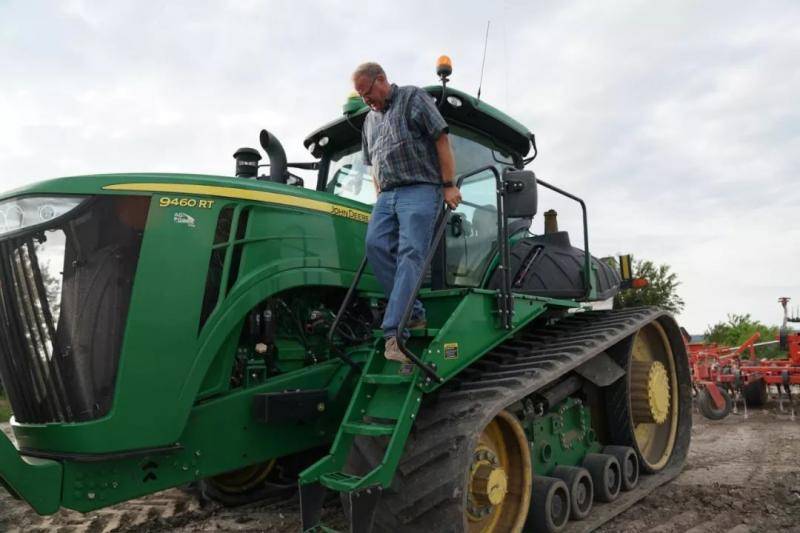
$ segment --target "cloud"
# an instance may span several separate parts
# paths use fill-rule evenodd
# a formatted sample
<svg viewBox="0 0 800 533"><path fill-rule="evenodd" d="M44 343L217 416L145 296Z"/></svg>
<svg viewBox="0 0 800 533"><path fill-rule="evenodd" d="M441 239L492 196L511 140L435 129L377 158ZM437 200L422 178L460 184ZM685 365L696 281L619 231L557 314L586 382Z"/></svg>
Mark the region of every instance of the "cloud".
<svg viewBox="0 0 800 533"><path fill-rule="evenodd" d="M423 85L435 83L434 60L445 52L454 60L453 86L474 93L479 85L486 21L491 20L482 95L536 132L541 154L532 167L540 176L585 198L589 206L591 249L597 256L625 252L671 265L679 275L687 307L680 319L695 333L732 312L747 312L767 323L779 321L778 295L800 298L798 230L794 222L800 198L794 175L800 166L800 73L795 64L800 51L800 6L793 2L627 2L610 5L593 2L530 3L518 1L385 4L335 1L316 2L301 9L289 2L236 1L218 5L186 1L147 6L131 1L105 3L74 0L53 5L9 0L0 6L0 175L8 189L46 177L115 171L164 171L232 174L234 149L257 144L257 132L264 126L281 138L291 160L310 160L301 143L305 135L341 113L352 69L363 60L379 59L396 82ZM542 210L555 205L575 244L581 240L576 207L542 193Z"/></svg>

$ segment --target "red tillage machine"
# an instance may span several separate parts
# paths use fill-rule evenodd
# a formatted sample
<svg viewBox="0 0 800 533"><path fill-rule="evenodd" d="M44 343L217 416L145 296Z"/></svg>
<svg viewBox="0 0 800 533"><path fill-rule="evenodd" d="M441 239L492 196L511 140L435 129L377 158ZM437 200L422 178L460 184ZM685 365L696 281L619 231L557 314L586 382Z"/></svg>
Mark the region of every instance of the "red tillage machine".
<svg viewBox="0 0 800 533"><path fill-rule="evenodd" d="M800 318L788 316L787 305L790 298L779 298L784 310L784 319L778 339L759 343L760 334L756 333L741 345L737 347L726 347L715 344L697 343L687 343L693 378L693 386L701 413L709 419L718 420L726 417L730 412L735 411L740 399L744 404L745 413L748 407L757 407L766 403L770 386L774 386L779 401L780 409L784 410L783 400L788 400L794 416L794 402L792 396L792 385L800 385L800 332L789 331L787 322L800 322ZM757 359L755 348L759 346L779 343L788 356L780 359Z"/></svg>

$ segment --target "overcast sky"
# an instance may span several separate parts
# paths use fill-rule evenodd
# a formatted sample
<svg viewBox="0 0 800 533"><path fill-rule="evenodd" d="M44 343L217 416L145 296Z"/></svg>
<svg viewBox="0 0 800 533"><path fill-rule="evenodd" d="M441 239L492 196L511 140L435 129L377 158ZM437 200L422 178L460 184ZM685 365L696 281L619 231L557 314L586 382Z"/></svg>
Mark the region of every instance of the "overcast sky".
<svg viewBox="0 0 800 533"><path fill-rule="evenodd" d="M791 296L800 304L800 129L800 3L796 1L652 2L545 2L522 0L499 2L277 2L255 1L199 2L89 1L37 2L0 0L0 177L3 191L49 177L107 172L154 171L233 174L232 151L241 146L258 146L258 130L266 127L281 139L291 160L311 160L301 143L307 133L340 115L353 67L365 60L378 60L397 84L433 85L435 57L446 52L455 63L451 86L474 94L478 87L486 22L491 20L482 98L510 114L536 133L541 156L530 166L539 176L585 198L589 206L592 254L601 256L626 252L671 266L678 275L686 308L678 319L694 334L732 313L748 313L768 324L780 323L779 296ZM577 210L542 193L540 212L553 205L578 243Z"/></svg>

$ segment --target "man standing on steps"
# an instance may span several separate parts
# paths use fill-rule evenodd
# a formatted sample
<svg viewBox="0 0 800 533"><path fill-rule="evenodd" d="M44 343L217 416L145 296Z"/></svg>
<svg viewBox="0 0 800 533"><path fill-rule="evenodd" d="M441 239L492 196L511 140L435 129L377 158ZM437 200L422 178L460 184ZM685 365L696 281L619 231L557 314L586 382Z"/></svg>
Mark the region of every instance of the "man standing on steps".
<svg viewBox="0 0 800 533"><path fill-rule="evenodd" d="M352 74L353 87L370 108L362 128L362 144L364 163L371 166L377 197L367 231L366 246L368 260L388 299L382 326L385 339L385 356L388 360L408 362L397 346L397 336L408 332L397 332L403 312L413 292L431 243L434 229L443 201L454 210L461 201L461 195L454 183L455 164L447 133L448 127L430 95L418 87L390 84L382 67L376 63L363 63ZM408 327L425 327L425 311L420 301L416 299Z"/></svg>

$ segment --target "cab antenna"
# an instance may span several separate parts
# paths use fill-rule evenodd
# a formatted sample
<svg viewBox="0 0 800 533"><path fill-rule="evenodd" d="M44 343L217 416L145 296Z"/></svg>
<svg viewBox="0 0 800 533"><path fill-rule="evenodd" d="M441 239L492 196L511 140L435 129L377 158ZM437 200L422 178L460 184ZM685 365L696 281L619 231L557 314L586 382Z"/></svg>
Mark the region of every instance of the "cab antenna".
<svg viewBox="0 0 800 533"><path fill-rule="evenodd" d="M487 25L484 46L483 56L481 70L479 85L477 93L477 99L480 100L482 83L486 56L486 51L488 43L488 37L490 24L490 20L487 20Z"/></svg>

